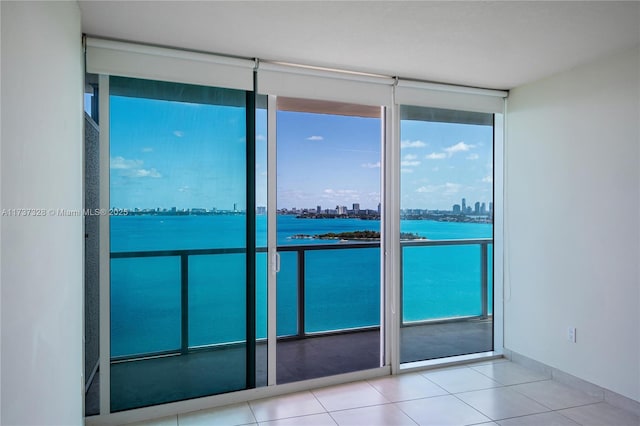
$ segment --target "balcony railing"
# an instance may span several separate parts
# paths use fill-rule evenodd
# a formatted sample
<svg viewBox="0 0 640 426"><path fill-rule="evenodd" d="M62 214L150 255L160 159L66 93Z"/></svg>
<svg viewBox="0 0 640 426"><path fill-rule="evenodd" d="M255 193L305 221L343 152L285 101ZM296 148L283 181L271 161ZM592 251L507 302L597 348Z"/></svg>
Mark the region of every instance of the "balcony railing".
<svg viewBox="0 0 640 426"><path fill-rule="evenodd" d="M247 253L244 248L216 248L210 249L171 250L120 252L111 252L111 259L151 258L156 257L176 257L180 259L180 348L179 352L186 355L192 348L189 344L189 258L194 256L241 254ZM380 249L380 242L352 242L354 243L294 245L277 247L277 251L281 253L295 253L297 269L297 325L295 334L279 335L278 338L295 339L304 338L311 334L315 335L340 332L346 330L327 330L311 333L307 331L307 315L305 311L307 283L306 273L307 267L307 252L335 250L370 249ZM483 318L490 316L489 307L488 246L494 243L492 239L462 239L458 240L425 240L401 241L401 256L405 256L405 251L425 247L454 246L480 246L480 297L481 311L480 315L469 315L453 319L476 317ZM453 318L431 318L427 320L405 322L403 313L401 309L402 326L412 325L441 320L450 320ZM112 359L122 360L160 354L155 352L128 356L119 356ZM361 330L379 328L379 323L369 326L344 327L350 331L356 329ZM256 253L267 253L267 247L258 247ZM403 291L403 282L401 278L401 295ZM175 350L161 353L177 353Z"/></svg>
<svg viewBox="0 0 640 426"><path fill-rule="evenodd" d="M488 246L493 244L493 239L486 238L484 239L467 239L445 240L425 240L405 241L401 242L401 259L400 263L404 269L403 259L407 248L418 247L436 247L469 246L478 245L480 248L480 256L479 260L480 264L480 294L481 314L450 318L446 317L427 320L406 322L404 316L402 308L404 303L400 303L400 310L401 326L422 324L429 322L448 320L456 320L476 317L484 319L489 318L489 277L488 268L489 264L488 259ZM403 273L401 273L400 287L401 301L404 301L404 284Z"/></svg>

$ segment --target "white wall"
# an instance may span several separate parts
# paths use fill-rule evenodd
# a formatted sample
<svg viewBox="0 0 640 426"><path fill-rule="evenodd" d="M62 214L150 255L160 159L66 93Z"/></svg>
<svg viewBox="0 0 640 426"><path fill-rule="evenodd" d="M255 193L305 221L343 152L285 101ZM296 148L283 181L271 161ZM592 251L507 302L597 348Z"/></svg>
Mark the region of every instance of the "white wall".
<svg viewBox="0 0 640 426"><path fill-rule="evenodd" d="M48 217L2 217L0 262L1 276L1 425L82 424L82 326L83 230L81 217ZM1 90L1 187L0 208L82 209L82 61L80 11L76 2L11 2L1 1Z"/></svg>
<svg viewBox="0 0 640 426"><path fill-rule="evenodd" d="M637 47L560 74L513 90L508 102L506 149L506 194L505 347L640 402L640 123L640 51ZM577 326L577 344L567 341L567 326Z"/></svg>

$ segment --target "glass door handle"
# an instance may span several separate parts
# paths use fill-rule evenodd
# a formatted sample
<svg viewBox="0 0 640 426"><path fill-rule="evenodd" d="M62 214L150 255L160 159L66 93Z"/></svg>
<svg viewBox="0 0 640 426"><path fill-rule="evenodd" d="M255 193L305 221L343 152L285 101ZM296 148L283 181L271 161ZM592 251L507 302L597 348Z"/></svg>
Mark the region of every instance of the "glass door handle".
<svg viewBox="0 0 640 426"><path fill-rule="evenodd" d="M272 272L276 273L280 272L280 255L278 252L274 252L272 256Z"/></svg>

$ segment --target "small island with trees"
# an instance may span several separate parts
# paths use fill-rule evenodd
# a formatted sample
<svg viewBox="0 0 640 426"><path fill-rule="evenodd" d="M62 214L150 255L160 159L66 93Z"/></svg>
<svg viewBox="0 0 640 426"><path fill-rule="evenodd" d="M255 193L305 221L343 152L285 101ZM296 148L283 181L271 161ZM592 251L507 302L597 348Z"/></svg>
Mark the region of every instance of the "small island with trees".
<svg viewBox="0 0 640 426"><path fill-rule="evenodd" d="M364 231L353 231L337 233L330 232L330 233L310 235L308 234L296 234L289 238L293 239L307 239L332 240L355 241L380 241L380 231L362 230ZM400 235L400 240L426 240L427 238L421 236L413 233L402 232Z"/></svg>

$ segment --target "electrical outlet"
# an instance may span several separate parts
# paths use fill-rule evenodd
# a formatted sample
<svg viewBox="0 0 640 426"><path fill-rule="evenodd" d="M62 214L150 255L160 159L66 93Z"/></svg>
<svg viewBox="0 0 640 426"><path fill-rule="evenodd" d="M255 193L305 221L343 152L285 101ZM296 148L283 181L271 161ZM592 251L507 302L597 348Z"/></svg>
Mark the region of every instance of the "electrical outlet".
<svg viewBox="0 0 640 426"><path fill-rule="evenodd" d="M567 339L569 342L576 343L576 328L574 327L568 327L567 332Z"/></svg>

